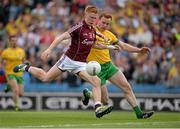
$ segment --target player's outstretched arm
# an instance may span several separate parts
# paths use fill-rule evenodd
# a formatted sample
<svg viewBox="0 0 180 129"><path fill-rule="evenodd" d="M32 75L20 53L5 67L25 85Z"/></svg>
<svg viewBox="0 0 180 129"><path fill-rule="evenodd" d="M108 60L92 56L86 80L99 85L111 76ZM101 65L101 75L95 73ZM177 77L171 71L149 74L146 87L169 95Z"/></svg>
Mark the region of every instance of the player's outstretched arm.
<svg viewBox="0 0 180 129"><path fill-rule="evenodd" d="M71 37L69 33L68 32L64 32L64 33L55 38L55 39L49 47L48 49L52 50L60 43L64 40L69 39Z"/></svg>
<svg viewBox="0 0 180 129"><path fill-rule="evenodd" d="M55 39L52 43L41 55L41 59L46 60L50 55L52 50L59 44L64 40L69 39L71 37L69 33L68 32L64 32L64 33L57 37Z"/></svg>
<svg viewBox="0 0 180 129"><path fill-rule="evenodd" d="M150 48L146 47L138 48L129 44L125 43L121 41L119 41L119 45L122 49L123 50L130 52L134 52L139 53L146 54L150 53L151 49L150 51Z"/></svg>
<svg viewBox="0 0 180 129"><path fill-rule="evenodd" d="M117 45L107 45L100 42L95 42L97 43L93 44L93 48L100 49L108 49L117 50L121 50L121 48Z"/></svg>

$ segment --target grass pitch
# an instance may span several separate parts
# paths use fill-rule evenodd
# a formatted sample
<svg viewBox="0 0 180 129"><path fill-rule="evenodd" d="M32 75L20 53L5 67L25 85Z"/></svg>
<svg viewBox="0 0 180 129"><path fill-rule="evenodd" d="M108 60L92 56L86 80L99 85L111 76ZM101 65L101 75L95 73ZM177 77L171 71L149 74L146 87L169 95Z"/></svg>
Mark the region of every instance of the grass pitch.
<svg viewBox="0 0 180 129"><path fill-rule="evenodd" d="M173 113L155 112L155 114L151 118L144 120L140 120L136 119L135 114L132 112L115 112L115 111L99 119L95 117L95 115L93 111L58 111L46 112L24 111L20 112L6 111L1 111L0 114L0 128L18 128L27 129L34 128L32 129L39 128L37 129L50 128L102 128L153 128L180 128L180 113L176 112L177 113Z"/></svg>

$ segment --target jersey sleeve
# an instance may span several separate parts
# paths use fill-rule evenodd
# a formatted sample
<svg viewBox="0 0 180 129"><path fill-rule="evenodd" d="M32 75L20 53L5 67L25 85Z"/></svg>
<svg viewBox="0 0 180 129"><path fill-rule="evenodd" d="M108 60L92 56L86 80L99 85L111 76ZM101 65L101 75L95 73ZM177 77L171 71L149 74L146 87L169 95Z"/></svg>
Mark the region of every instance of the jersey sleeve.
<svg viewBox="0 0 180 129"><path fill-rule="evenodd" d="M119 40L118 39L114 34L109 31L109 34L111 38L110 43L114 45L118 44Z"/></svg>
<svg viewBox="0 0 180 129"><path fill-rule="evenodd" d="M68 29L68 31L67 31L71 36L72 37L76 34L78 34L79 30L82 26L83 25L81 21L80 23L77 24Z"/></svg>
<svg viewBox="0 0 180 129"><path fill-rule="evenodd" d="M4 50L1 54L1 58L4 59L6 59L8 55L6 50Z"/></svg>

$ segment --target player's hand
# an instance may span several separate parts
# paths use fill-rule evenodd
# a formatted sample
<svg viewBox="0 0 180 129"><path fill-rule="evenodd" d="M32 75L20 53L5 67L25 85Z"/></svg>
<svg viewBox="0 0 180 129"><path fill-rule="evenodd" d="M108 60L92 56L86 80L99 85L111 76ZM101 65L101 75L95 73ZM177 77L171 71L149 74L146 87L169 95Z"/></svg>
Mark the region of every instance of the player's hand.
<svg viewBox="0 0 180 129"><path fill-rule="evenodd" d="M114 45L115 49L113 50L121 51L123 49L118 45Z"/></svg>
<svg viewBox="0 0 180 129"><path fill-rule="evenodd" d="M150 48L146 47L142 47L140 50L140 53L145 54L149 54L151 52Z"/></svg>
<svg viewBox="0 0 180 129"><path fill-rule="evenodd" d="M45 61L46 60L48 59L51 53L51 50L50 49L46 49L41 55L41 59Z"/></svg>
<svg viewBox="0 0 180 129"><path fill-rule="evenodd" d="M120 46L118 45L107 45L106 47L107 49L120 51L122 50Z"/></svg>

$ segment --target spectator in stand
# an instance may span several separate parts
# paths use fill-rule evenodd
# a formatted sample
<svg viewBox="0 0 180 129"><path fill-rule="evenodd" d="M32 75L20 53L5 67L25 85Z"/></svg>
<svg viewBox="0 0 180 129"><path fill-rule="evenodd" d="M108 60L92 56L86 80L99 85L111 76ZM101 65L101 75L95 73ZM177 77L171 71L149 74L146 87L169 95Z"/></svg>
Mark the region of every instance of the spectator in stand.
<svg viewBox="0 0 180 129"><path fill-rule="evenodd" d="M177 45L180 39L179 9L179 1L175 0L133 0L107 0L100 3L98 2L102 0L95 1L87 0L61 0L62 2L56 0L30 1L26 2L26 1L13 4L10 0L3 0L0 5L0 21L4 23L4 26L0 27L0 36L1 37L2 32L6 31L5 35L18 34L18 43L21 47L25 48L27 54L27 58L38 61L37 65L42 64L42 60L40 60L39 56L39 52L32 54L35 51L39 49L44 48L44 44L40 42L40 37L46 34L44 28L52 30L49 30L55 33L51 34L48 33L47 41L51 41L52 37L55 37L63 32L68 29L68 27L80 21L83 11L82 11L87 4L92 3L104 9L113 14L112 28L112 32L116 34L126 42L130 42L133 41L131 45L138 46L140 41L142 46L148 45L152 50L152 54L150 58L143 59L151 61L155 60L153 67L156 67L158 72L158 81L152 83L165 83L168 79L168 72L174 63L172 63L170 59L174 57L174 51L178 56L180 52ZM143 66L146 61L140 61L136 59L139 55L125 55L129 56L127 62L133 62L133 65L128 66L128 69L126 65L118 66L126 70L125 76L130 70L131 75L136 74L143 71ZM0 43L4 43L2 44L0 49L3 49L5 45L5 40L0 38ZM115 54L112 58L116 62L118 62ZM61 50L64 51L67 47L62 46ZM11 13L14 8L17 11L13 14ZM35 45L31 45L34 40L37 44ZM162 71L164 66L167 68L166 71ZM56 55L60 51L55 50ZM51 63L47 63L48 66L51 67ZM45 38L41 38L43 42ZM146 67L150 67L148 64ZM132 79L129 76L128 79ZM148 80L144 82L151 81ZM27 10L28 7L29 13ZM138 67L138 70L135 68Z"/></svg>
<svg viewBox="0 0 180 129"><path fill-rule="evenodd" d="M171 87L175 87L180 86L180 60L176 60L175 65L175 66L171 68L169 74L168 79L167 86Z"/></svg>

